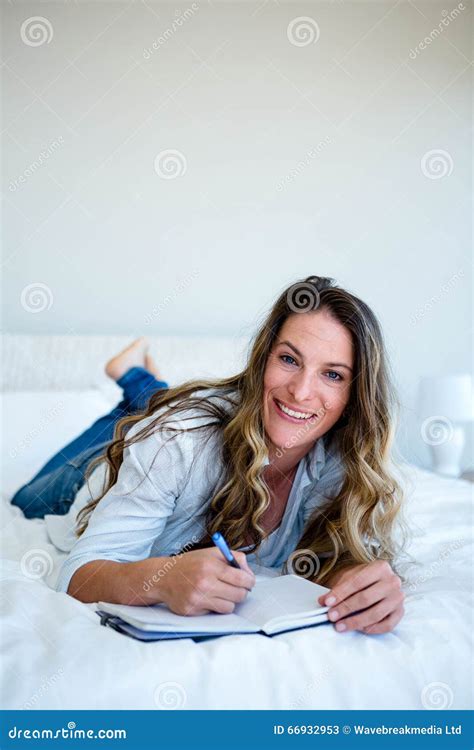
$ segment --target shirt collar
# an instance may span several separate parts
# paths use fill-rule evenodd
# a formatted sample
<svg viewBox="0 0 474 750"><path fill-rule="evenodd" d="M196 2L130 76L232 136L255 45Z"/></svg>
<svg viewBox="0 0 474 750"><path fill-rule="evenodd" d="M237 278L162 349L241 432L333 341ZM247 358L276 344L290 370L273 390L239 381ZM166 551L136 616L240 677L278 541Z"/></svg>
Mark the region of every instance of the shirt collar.
<svg viewBox="0 0 474 750"><path fill-rule="evenodd" d="M323 436L318 438L312 449L306 454L306 463L307 469L311 482L317 481L320 477L321 470L325 463L326 457L326 450Z"/></svg>
<svg viewBox="0 0 474 750"><path fill-rule="evenodd" d="M313 446L303 458L309 483L311 483L319 479L323 465L324 467L326 453L323 436L318 438ZM263 462L264 466L269 465L270 462L267 456Z"/></svg>

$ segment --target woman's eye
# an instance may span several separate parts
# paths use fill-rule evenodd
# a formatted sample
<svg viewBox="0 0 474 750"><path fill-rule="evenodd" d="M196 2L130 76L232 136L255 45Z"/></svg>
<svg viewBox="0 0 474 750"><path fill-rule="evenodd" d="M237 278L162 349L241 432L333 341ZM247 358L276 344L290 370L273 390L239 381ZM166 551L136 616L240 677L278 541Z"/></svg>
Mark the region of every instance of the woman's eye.
<svg viewBox="0 0 474 750"><path fill-rule="evenodd" d="M287 364L297 363L296 362L296 360L290 355L281 355L280 358L283 361ZM287 362L286 360L291 360L291 362Z"/></svg>
<svg viewBox="0 0 474 750"><path fill-rule="evenodd" d="M340 374L334 371L329 371L328 374L336 375L338 377L334 378L332 377L328 378L331 379L335 381L341 380L343 379L341 375L340 377Z"/></svg>

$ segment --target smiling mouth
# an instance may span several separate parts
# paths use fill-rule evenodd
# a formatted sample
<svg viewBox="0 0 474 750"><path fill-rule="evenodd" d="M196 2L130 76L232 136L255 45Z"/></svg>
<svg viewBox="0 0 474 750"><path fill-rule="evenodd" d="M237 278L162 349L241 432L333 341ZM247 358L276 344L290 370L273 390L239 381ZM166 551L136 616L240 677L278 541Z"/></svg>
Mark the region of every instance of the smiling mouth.
<svg viewBox="0 0 474 750"><path fill-rule="evenodd" d="M291 409L281 402L274 398L274 402L276 406L278 413L288 419L294 422L301 422L306 421L313 420L317 418L317 414L313 413L301 412Z"/></svg>

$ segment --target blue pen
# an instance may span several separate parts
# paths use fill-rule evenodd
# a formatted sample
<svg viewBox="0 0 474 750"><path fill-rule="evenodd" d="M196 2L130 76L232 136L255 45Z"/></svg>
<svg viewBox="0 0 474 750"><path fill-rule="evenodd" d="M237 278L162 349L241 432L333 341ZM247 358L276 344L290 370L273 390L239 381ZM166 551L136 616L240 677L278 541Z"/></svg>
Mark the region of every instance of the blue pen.
<svg viewBox="0 0 474 750"><path fill-rule="evenodd" d="M211 536L213 542L223 554L227 561L232 567L236 568L241 569L241 568L228 546L228 545L221 533L217 532Z"/></svg>

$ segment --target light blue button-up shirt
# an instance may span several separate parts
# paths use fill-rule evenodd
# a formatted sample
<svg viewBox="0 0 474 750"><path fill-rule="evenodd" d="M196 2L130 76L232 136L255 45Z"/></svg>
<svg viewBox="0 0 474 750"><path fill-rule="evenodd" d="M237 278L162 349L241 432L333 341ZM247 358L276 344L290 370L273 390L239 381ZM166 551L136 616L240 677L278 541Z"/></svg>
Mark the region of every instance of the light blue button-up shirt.
<svg viewBox="0 0 474 750"><path fill-rule="evenodd" d="M100 559L122 562L132 562L151 557L172 555L189 548L204 537L206 512L223 472L221 455L222 435L217 429L210 431L197 430L175 433L167 430L155 433L126 448L116 483L112 486L98 504L91 516L86 531L75 542L60 571L56 586L57 590L65 592L75 571L88 562ZM250 565L279 569L296 548L306 522L314 509L338 492L344 475L339 454L326 452L324 436L317 440L310 451L300 460L281 523L261 544L257 552L246 556ZM210 420L194 409L189 418L176 420L173 426L186 428L204 424ZM127 437L131 437L157 416L153 415L142 420L131 428ZM105 474L105 463L95 469L96 484L100 485Z"/></svg>

